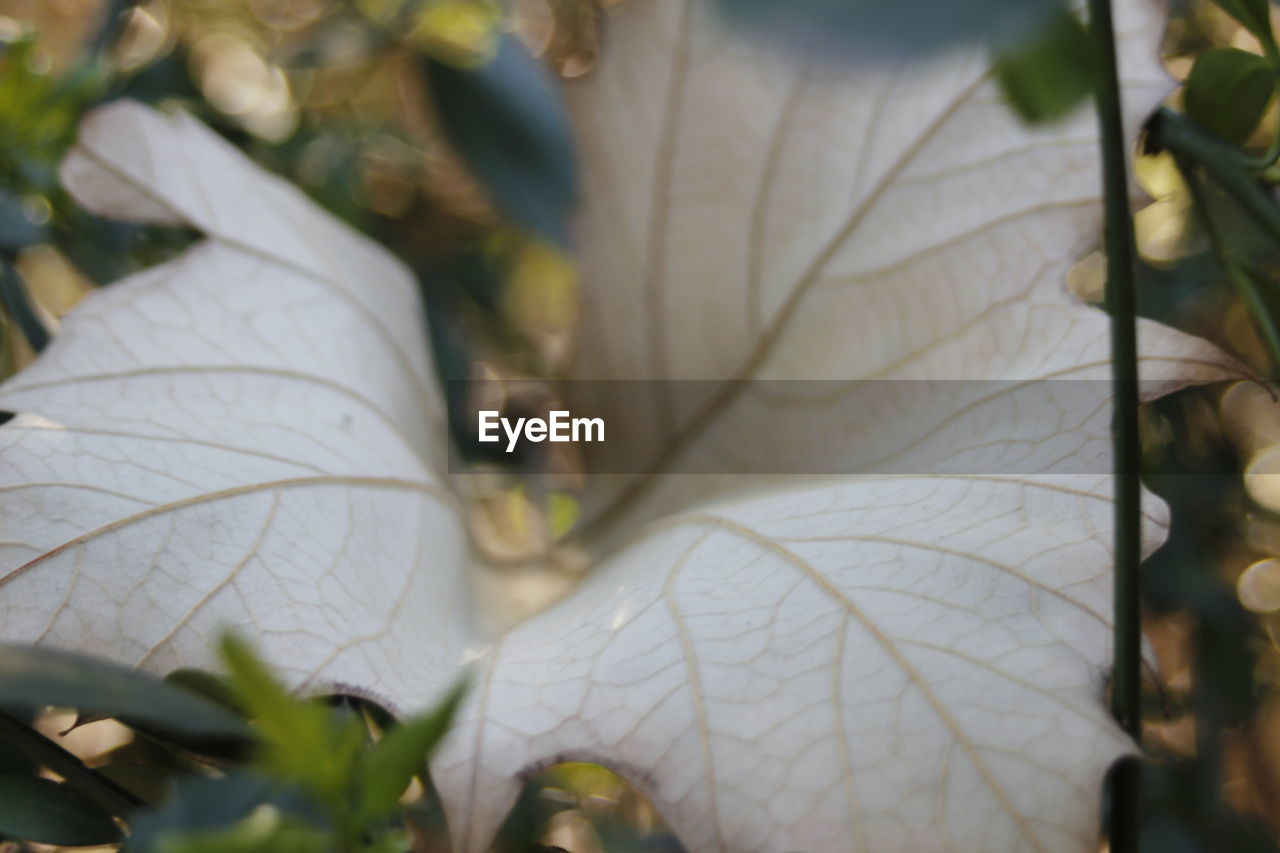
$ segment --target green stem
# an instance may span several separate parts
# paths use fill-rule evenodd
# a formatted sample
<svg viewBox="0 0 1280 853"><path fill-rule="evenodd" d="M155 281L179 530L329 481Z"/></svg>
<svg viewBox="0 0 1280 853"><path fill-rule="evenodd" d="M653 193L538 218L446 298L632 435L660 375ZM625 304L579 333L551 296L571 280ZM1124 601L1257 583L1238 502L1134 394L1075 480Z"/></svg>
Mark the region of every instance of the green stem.
<svg viewBox="0 0 1280 853"><path fill-rule="evenodd" d="M31 300L21 276L5 257L0 256L0 306L7 315L13 327L23 335L35 353L40 353L48 344L51 337L33 306Z"/></svg>
<svg viewBox="0 0 1280 853"><path fill-rule="evenodd" d="M1277 122L1272 138L1265 153L1259 157L1253 158L1246 157L1242 162L1251 171L1257 173L1263 172L1275 165L1280 158L1280 122ZM1276 83L1280 84L1280 74Z"/></svg>
<svg viewBox="0 0 1280 853"><path fill-rule="evenodd" d="M1193 164L1175 153L1175 161L1188 187L1195 211L1210 242L1211 250L1223 269L1230 283L1247 308L1255 325L1268 349L1272 365L1280 365L1280 329L1263 299L1259 283L1250 270L1236 260L1213 217L1206 193Z"/></svg>
<svg viewBox="0 0 1280 853"><path fill-rule="evenodd" d="M124 817L141 806L143 802L105 777L88 767L74 755L6 712L0 710L0 738L15 747L35 763L48 769L113 815Z"/></svg>
<svg viewBox="0 0 1280 853"><path fill-rule="evenodd" d="M1259 227L1273 240L1280 243L1280 208L1240 163L1237 149L1210 136L1185 117L1162 108L1150 124L1149 141L1156 149L1167 149L1177 158L1200 165L1219 187L1236 201Z"/></svg>
<svg viewBox="0 0 1280 853"><path fill-rule="evenodd" d="M1141 496L1139 476L1140 452L1136 317L1135 244L1128 192L1125 138L1115 51L1115 40L1110 0L1089 0L1091 36L1095 39L1097 68L1095 98L1100 134L1104 197L1104 228L1107 263L1106 305L1109 311L1113 394L1112 435L1115 471L1114 540L1114 662L1111 689L1111 711L1123 730L1140 743L1140 674L1141 654L1138 568L1141 558ZM1110 848L1114 853L1134 853L1138 846L1136 773L1128 773L1112 793Z"/></svg>
<svg viewBox="0 0 1280 853"><path fill-rule="evenodd" d="M103 57L115 48L126 25L126 15L134 6L138 5L139 0L110 0L101 14L100 24L87 47L88 54L95 59Z"/></svg>

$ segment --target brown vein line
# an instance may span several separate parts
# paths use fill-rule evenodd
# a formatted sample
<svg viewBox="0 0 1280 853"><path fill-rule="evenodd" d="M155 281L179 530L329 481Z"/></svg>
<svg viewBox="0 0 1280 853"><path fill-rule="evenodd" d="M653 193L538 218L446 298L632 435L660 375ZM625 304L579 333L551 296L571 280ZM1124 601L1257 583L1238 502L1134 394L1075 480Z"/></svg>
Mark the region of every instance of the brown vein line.
<svg viewBox="0 0 1280 853"><path fill-rule="evenodd" d="M294 465L318 473L323 473L324 469L301 461L264 452L241 448L217 442L170 436L150 436L136 433L82 428L61 425L48 427L15 425L11 423L5 425L6 432L44 432L119 438L147 442L161 442L197 446Z"/></svg>
<svg viewBox="0 0 1280 853"><path fill-rule="evenodd" d="M857 843L857 850L870 853L862 813L853 782L853 766L850 748L850 738L842 712L843 682L843 664L851 615L846 608L836 640L834 657L832 665L832 687L833 713L837 738L837 750L841 759L843 784L849 818L850 830Z"/></svg>
<svg viewBox="0 0 1280 853"><path fill-rule="evenodd" d="M65 482L33 482L27 482L0 486L0 493L38 488L63 488L86 491L102 494L146 505L155 505L152 501L101 487L91 485Z"/></svg>
<svg viewBox="0 0 1280 853"><path fill-rule="evenodd" d="M44 641L68 603L81 575L84 561L84 553L83 549L76 553L71 576L68 580L64 593L59 603L50 614L42 630L32 643L34 646Z"/></svg>
<svg viewBox="0 0 1280 853"><path fill-rule="evenodd" d="M1017 209L1001 216L981 222L916 252L909 256L866 271L837 276L818 277L821 284L837 286L859 284L882 276L900 272L931 257L956 247L987 232L995 230L1026 217L1061 211L1094 207L1100 202L1098 197L1040 203ZM1053 265L1050 261L1041 264L1042 269Z"/></svg>
<svg viewBox="0 0 1280 853"><path fill-rule="evenodd" d="M706 515L696 517L705 523L714 525L755 544L778 556L798 569L831 598L842 605L876 641L886 653L902 670L966 754L979 775L1018 829L1036 850L1049 853L1033 832L1026 819L1014 806L1007 793L984 762L978 750L964 735L963 730L928 683L903 655L890 637L886 634L832 583L813 566L797 554L752 529L721 517Z"/></svg>
<svg viewBox="0 0 1280 853"><path fill-rule="evenodd" d="M333 475L290 479L251 484L203 494L161 505L114 521L78 536L33 559L0 577L0 586L12 581L45 560L55 557L71 548L128 526L166 513L175 512L195 506L266 491L311 487L342 486L411 490L431 494L448 506L454 505L451 496L438 485L429 482L389 478Z"/></svg>
<svg viewBox="0 0 1280 853"><path fill-rule="evenodd" d="M935 825L945 827L948 848L954 849L956 845L950 828L945 819L949 775L951 771L951 763L955 748L955 742L951 741L947 746L942 764L939 771L939 777L944 784L939 785L935 802Z"/></svg>
<svg viewBox="0 0 1280 853"><path fill-rule="evenodd" d="M322 377L282 368L272 368L248 365L198 367L194 366L177 366L146 368L110 373L85 375L20 385L5 389L8 394L15 394L82 383L121 380L150 376L223 374L261 376L294 380L327 388L358 403L373 413L400 439L409 452L417 458L427 472L434 470L390 415L370 399L336 382Z"/></svg>
<svg viewBox="0 0 1280 853"><path fill-rule="evenodd" d="M764 243L768 212L793 120L809 81L808 68L801 70L782 104L771 134L763 169L751 207L748 243L747 274L747 293L748 329L755 334L763 326L761 299Z"/></svg>
<svg viewBox="0 0 1280 853"><path fill-rule="evenodd" d="M870 468L883 466L892 461L906 456L953 425L956 421L981 409L996 400L1048 381L1055 381L1054 374L1041 377L1018 381L1011 381L994 392L984 395L948 414L947 419L937 424L921 435L894 451L888 452L865 463L866 467ZM1012 435L999 441L1010 444L1016 441L1037 446L1060 434L1059 430L1046 436L1035 439L1015 439ZM1073 367L1063 372L1072 372L1083 367ZM992 445L987 441L986 446ZM1096 408L1091 415L1097 412Z"/></svg>
<svg viewBox="0 0 1280 853"><path fill-rule="evenodd" d="M690 544L669 572L663 587L663 596L680 638L681 648L688 674L688 682L694 709L695 720L707 783L707 791L711 806L711 817L714 834L722 853L725 849L725 840L719 816L720 811L714 760L710 739L710 729L704 700L702 694L697 660L691 633L674 599L673 589L675 581L693 553L710 535L714 528L710 528Z"/></svg>
<svg viewBox="0 0 1280 853"><path fill-rule="evenodd" d="M941 337L933 339L889 363L854 380L813 380L817 382L834 382L833 390L820 395L790 396L774 389L770 384L753 390L752 398L759 401L766 401L776 408L791 410L809 410L816 404L828 404L844 399L851 393L855 393L860 383L875 381L886 381L884 375L919 357L924 353L958 339L988 319L992 315L1025 299L1043 278L1051 265L1043 263L1036 274L1022 291L984 306L982 310L964 323ZM927 380L894 380L932 382L949 380ZM1002 380L989 380L995 383Z"/></svg>
<svg viewBox="0 0 1280 853"><path fill-rule="evenodd" d="M876 370L866 374L865 379L875 379L880 378L931 351L960 339L997 313L1011 307L1028 298L1032 290L1038 286L1052 265L1043 263L1024 289L1020 292L988 304L976 315L953 330L918 347Z"/></svg>
<svg viewBox="0 0 1280 853"><path fill-rule="evenodd" d="M488 666L483 679L475 713L476 729L470 764L471 774L468 799L464 805L466 817L464 822L465 834L460 850L469 851L473 849L472 841L475 830L475 816L476 806L479 802L479 769L481 764L483 737L492 685L502 647L508 635L504 634L497 641L488 655Z"/></svg>
<svg viewBox="0 0 1280 853"><path fill-rule="evenodd" d="M645 298L647 302L647 327L650 352L651 374L663 380L670 376L664 317L666 282L667 244L675 153L689 69L693 6L692 0L685 0L682 7L670 81L668 88L656 158L643 282ZM658 398L656 407L660 422L669 425L673 423L670 401L665 392Z"/></svg>
<svg viewBox="0 0 1280 853"><path fill-rule="evenodd" d="M605 230L610 234L610 241L623 258L620 266L629 271L640 270L640 251L632 239L632 231L626 219L625 207L615 179L618 169L612 161L613 148L599 143L598 136L595 132L583 132L578 135L578 143L583 150L584 195L593 200L593 210L598 210L606 223ZM627 103L626 98L620 98L620 103Z"/></svg>
<svg viewBox="0 0 1280 853"><path fill-rule="evenodd" d="M356 636L334 647L304 678L296 689L300 692L307 689L320 673L338 658L342 654L360 645L381 639L391 632L409 598L409 594L417 577L417 573L425 543L425 533L426 525L417 525L412 558L401 582L399 591L393 598L393 605L382 624L382 628L374 632ZM345 556L349 547L351 534L355 526L352 519L349 505L349 518L347 531L339 554ZM338 561L336 557L327 574L331 574L336 569Z"/></svg>
<svg viewBox="0 0 1280 853"><path fill-rule="evenodd" d="M1026 488L1034 488L1106 503L1113 501L1109 496L1048 481L1044 478L1093 476L1054 474L1030 475L1023 477L995 475L952 473L948 474L904 474L854 475L840 478L841 484L853 486L861 484L916 480L952 480L983 483L995 483ZM683 524L700 521L700 514L677 514L643 525L637 533L624 542L629 544ZM863 507L816 511L799 516L785 516L786 520L799 520L836 514L847 514ZM762 499L762 495L748 495L728 499L722 504L722 508L751 504ZM1160 518L1144 510L1144 516L1153 523L1159 522ZM810 484L810 490L825 488L819 484Z"/></svg>
<svg viewBox="0 0 1280 853"><path fill-rule="evenodd" d="M149 648L137 661L136 666L141 667L161 648L172 640L179 630L186 626L199 610L238 576L244 568L258 553L274 521L279 505L279 494L273 494L270 508L261 527L244 556L223 578L203 595L199 599L171 628L168 632Z"/></svg>
<svg viewBox="0 0 1280 853"><path fill-rule="evenodd" d="M858 160L851 188L850 204L856 205L869 162L877 141L875 135L880 125L880 120L894 86L899 80L900 70L892 70L875 96L871 112L865 126L871 129L871 137L865 140L858 155Z"/></svg>
<svg viewBox="0 0 1280 853"><path fill-rule="evenodd" d="M969 561L981 563L1024 582L1065 602L1088 614L1105 626L1111 624L1105 617L1071 598L1060 591L1022 573L1015 568L977 554L968 553L937 544L873 535L848 534L844 535L801 537L779 537L769 540L782 543L851 542L866 542L934 552L942 555L956 557Z"/></svg>
<svg viewBox="0 0 1280 853"><path fill-rule="evenodd" d="M269 254L256 247L221 233L221 227L215 222L216 228L208 231L208 236L219 243L270 263L293 270L310 280L319 280L329 285L329 290L345 302L380 332L398 364L407 375L418 399L424 418L435 410L424 386L425 377L420 377L413 368L411 359L385 325L370 309L344 288L336 278L328 274L317 275L316 271L285 257ZM137 182L127 171L118 168L111 159L82 144L78 149L99 167L166 209L173 211L178 218L199 227L197 222L169 204L167 200L144 183ZM213 207L210 203L210 218L216 219ZM198 183L203 195L204 186Z"/></svg>
<svg viewBox="0 0 1280 853"><path fill-rule="evenodd" d="M945 474L943 475L903 475L907 478L952 479L979 482L994 482L1041 489L1107 503L1113 502L1109 495L1102 495L1082 489L1078 489L1052 482L997 475L955 474ZM1152 522L1159 521L1156 515L1144 512L1145 516ZM1068 476L1071 475L1039 475L1045 477Z"/></svg>
<svg viewBox="0 0 1280 853"><path fill-rule="evenodd" d="M1096 138L1089 139L1045 139L1033 141L984 157L953 166L905 178L900 182L900 186L920 186L941 181L976 170L991 166L1004 165L1012 158L1064 148L1082 147L1091 151L1098 143ZM1003 107L1003 102L997 101Z"/></svg>
<svg viewBox="0 0 1280 853"><path fill-rule="evenodd" d="M683 449L695 438L726 408L731 404L746 385L744 381L757 372L798 307L800 301L828 263L856 230L867 214L903 170L946 123L986 82L988 74L976 78L937 116L924 127L915 141L907 147L872 190L805 269L755 347L732 378L722 384L713 398L666 444L645 473L633 479L612 503L584 527L584 539L593 539L630 505L651 488L655 475L669 466Z"/></svg>
<svg viewBox="0 0 1280 853"><path fill-rule="evenodd" d="M999 398L1042 383L1061 380L1072 374L1108 365L1110 361L1100 360L1057 369L1035 378L1016 380L991 380L1007 383L998 390L981 397L950 414L947 421L938 424L906 445L867 462L864 466L869 468L882 466L891 461L905 456L950 426L957 419L967 415ZM1141 363L1154 362L1167 362L1223 369L1222 364L1202 359L1189 359L1170 357L1141 357L1137 360ZM1030 440L1022 439L1023 443L1038 444L1058 434L1054 433L1045 439ZM1012 442L1012 438L1004 440Z"/></svg>
<svg viewBox="0 0 1280 853"><path fill-rule="evenodd" d="M955 648L907 637L901 642L927 649L962 660L1031 691L1042 695L1087 721L1095 722L1100 719L1105 719L1105 715L1097 713L1091 714L1085 709L1078 707L1050 689L1038 686L998 669L990 663L962 652Z"/></svg>

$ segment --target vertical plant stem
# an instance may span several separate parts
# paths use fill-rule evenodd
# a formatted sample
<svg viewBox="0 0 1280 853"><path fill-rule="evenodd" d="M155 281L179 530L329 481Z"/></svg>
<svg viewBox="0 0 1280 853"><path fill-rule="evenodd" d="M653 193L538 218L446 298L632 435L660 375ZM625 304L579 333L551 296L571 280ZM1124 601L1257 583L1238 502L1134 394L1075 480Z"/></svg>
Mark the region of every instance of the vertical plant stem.
<svg viewBox="0 0 1280 853"><path fill-rule="evenodd" d="M1135 246L1128 194L1125 133L1123 125L1110 0L1089 0L1091 34L1095 47L1095 102L1100 130L1107 265L1106 303L1110 318L1113 406L1112 436L1115 472L1114 539L1114 658L1110 708L1119 725L1137 742L1140 737L1140 626L1138 569L1141 556L1140 525L1141 498L1139 476L1140 453L1136 323ZM1111 793L1110 848L1113 853L1134 853L1137 849L1137 773L1120 774Z"/></svg>
<svg viewBox="0 0 1280 853"><path fill-rule="evenodd" d="M1138 380L1136 330L1135 250L1128 194L1125 141L1121 114L1109 0L1090 0L1091 21L1098 48L1097 108L1101 129L1105 217L1105 247L1108 261L1106 304L1109 311L1114 402L1113 435L1116 475L1115 667L1111 706L1114 715L1127 733L1136 738L1139 733L1139 688L1140 642L1137 571L1140 558L1140 447L1138 425Z"/></svg>

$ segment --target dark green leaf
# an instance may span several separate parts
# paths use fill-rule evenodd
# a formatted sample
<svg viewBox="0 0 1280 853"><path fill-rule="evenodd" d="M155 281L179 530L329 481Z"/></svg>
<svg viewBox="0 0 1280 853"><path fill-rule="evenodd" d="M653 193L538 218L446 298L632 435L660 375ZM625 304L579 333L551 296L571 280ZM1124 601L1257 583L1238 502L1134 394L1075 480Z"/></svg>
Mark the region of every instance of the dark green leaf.
<svg viewBox="0 0 1280 853"><path fill-rule="evenodd" d="M363 792L357 813L360 819L369 820L393 810L399 799L414 777L421 773L426 759L448 730L467 686L463 681L455 686L438 706L426 714L404 721L390 728L376 745L366 760Z"/></svg>
<svg viewBox="0 0 1280 853"><path fill-rule="evenodd" d="M181 668L166 675L164 680L187 691L201 696L239 715L244 715L244 709L226 678L208 671L192 668Z"/></svg>
<svg viewBox="0 0 1280 853"><path fill-rule="evenodd" d="M0 774L35 774L38 768L26 753L7 741L0 739Z"/></svg>
<svg viewBox="0 0 1280 853"><path fill-rule="evenodd" d="M444 131L473 174L489 191L498 210L515 223L562 245L567 245L567 219L578 192L576 155L562 100L549 74L513 36L503 36L493 59L475 68L458 67L430 57L424 58L429 84Z"/></svg>
<svg viewBox="0 0 1280 853"><path fill-rule="evenodd" d="M251 731L244 721L229 711L203 698L144 673L94 658L46 648L0 644L0 704L53 705L93 711L136 720L179 733L216 739L243 740L251 737Z"/></svg>
<svg viewBox="0 0 1280 853"><path fill-rule="evenodd" d="M145 803L153 803L161 801L167 793L169 786L179 772L170 767L159 765L116 763L109 763L95 768L97 774Z"/></svg>
<svg viewBox="0 0 1280 853"><path fill-rule="evenodd" d="M1001 54L995 65L996 77L1010 104L1023 120L1033 124L1062 119L1088 98L1092 89L1092 46L1085 27L1074 15L1065 10L1058 10L1035 38Z"/></svg>
<svg viewBox="0 0 1280 853"><path fill-rule="evenodd" d="M223 777L209 778L190 777L177 783L170 796L159 808L141 813L131 821L131 833L125 848L126 853L155 853L159 840L177 830L193 831L220 829L239 821L261 805L273 805L282 812L319 824L323 819L311 801L297 789L249 772L236 772Z"/></svg>
<svg viewBox="0 0 1280 853"><path fill-rule="evenodd" d="M104 812L123 817L142 804L140 800L84 764L82 760L33 728L27 715L17 716L5 711L0 711L0 741L5 741L9 747L23 755L33 764L53 772L76 790L97 804ZM19 767L17 772L25 772Z"/></svg>
<svg viewBox="0 0 1280 853"><path fill-rule="evenodd" d="M738 21L795 45L807 53L854 62L905 56L917 56L965 42L984 42L1005 49L1034 33L1063 4L1057 0L895 0L891 3L880 0L719 0L719 4L731 20Z"/></svg>
<svg viewBox="0 0 1280 853"><path fill-rule="evenodd" d="M33 350L38 353L46 347L50 339L50 334L33 308L24 282L16 270L6 262L0 259L0 301L3 305L4 312L21 332Z"/></svg>
<svg viewBox="0 0 1280 853"><path fill-rule="evenodd" d="M1186 81L1184 93L1184 104L1187 115L1198 124L1218 137L1237 143L1244 141L1256 127L1273 95L1276 78L1266 60L1256 54L1234 48L1215 48L1204 53L1197 59Z"/></svg>
<svg viewBox="0 0 1280 853"><path fill-rule="evenodd" d="M120 838L120 830L113 820L93 802L70 786L39 777L23 775L0 775L0 836L48 844L79 846L112 843Z"/></svg>
<svg viewBox="0 0 1280 853"><path fill-rule="evenodd" d="M93 770L98 775L137 798L141 804L153 804L164 800L176 780L195 773L202 775L209 763L190 757L193 751L175 747L146 736L136 736L129 741L97 757ZM232 762L227 762L224 766L233 766Z"/></svg>
<svg viewBox="0 0 1280 853"><path fill-rule="evenodd" d="M1275 41L1270 16L1270 0L1214 0L1215 3L1243 25L1251 33L1256 36L1265 48L1274 49Z"/></svg>
<svg viewBox="0 0 1280 853"><path fill-rule="evenodd" d="M12 192L0 189L0 249L15 250L43 241L46 237L46 228L28 218L23 198Z"/></svg>
<svg viewBox="0 0 1280 853"><path fill-rule="evenodd" d="M156 846L157 853L333 853L335 846L331 834L275 813L268 813L254 816L228 827L191 833L172 833L164 836Z"/></svg>
<svg viewBox="0 0 1280 853"><path fill-rule="evenodd" d="M201 97L200 88L191 75L188 57L183 49L178 49L132 72L117 79L103 100L113 100L117 98L128 98L152 104L162 101L176 99L198 101Z"/></svg>

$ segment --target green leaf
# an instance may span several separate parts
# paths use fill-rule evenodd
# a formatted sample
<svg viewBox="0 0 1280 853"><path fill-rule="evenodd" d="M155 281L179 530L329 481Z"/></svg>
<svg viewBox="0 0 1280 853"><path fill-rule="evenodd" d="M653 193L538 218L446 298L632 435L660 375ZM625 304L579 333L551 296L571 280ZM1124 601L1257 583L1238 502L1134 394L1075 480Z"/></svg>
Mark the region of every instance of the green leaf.
<svg viewBox="0 0 1280 853"><path fill-rule="evenodd" d="M349 714L340 719L326 705L293 697L245 643L231 635L222 640L221 652L230 672L229 684L239 702L255 721L262 735L261 761L271 773L312 790L327 804L335 806L343 799L356 758L365 741L366 733L358 719Z"/></svg>
<svg viewBox="0 0 1280 853"><path fill-rule="evenodd" d="M164 835L156 846L157 853L330 853L335 849L331 834L286 818L271 810L265 809L229 827L189 834Z"/></svg>
<svg viewBox="0 0 1280 853"><path fill-rule="evenodd" d="M413 778L422 772L425 760L434 749L448 730L466 689L466 681L456 684L437 707L420 716L401 722L389 729L367 757L364 769L364 783L362 796L357 812L358 820L366 821L392 811Z"/></svg>
<svg viewBox="0 0 1280 853"><path fill-rule="evenodd" d="M1089 97L1092 87L1093 49L1086 29L1076 16L1065 10L1055 12L1046 26L1031 40L1001 54L995 64L996 77L1010 105L1024 121L1034 124L1053 121L1065 117Z"/></svg>
<svg viewBox="0 0 1280 853"><path fill-rule="evenodd" d="M1214 48L1201 55L1194 64L1185 84L1184 105L1187 115L1198 124L1218 137L1237 143L1244 141L1256 127L1273 95L1276 78L1265 59L1259 55L1234 48Z"/></svg>
<svg viewBox="0 0 1280 853"><path fill-rule="evenodd" d="M966 42L984 42L1000 47L1009 47L1042 27L1050 15L1064 6L1059 0L899 0L890 3L879 0L719 0L719 6L731 20L745 24L810 52L851 61L900 56L917 56Z"/></svg>
<svg viewBox="0 0 1280 853"><path fill-rule="evenodd" d="M28 219L23 198L11 191L0 189L0 249L15 250L46 240L46 227Z"/></svg>
<svg viewBox="0 0 1280 853"><path fill-rule="evenodd" d="M86 656L46 648L0 644L0 705L53 705L93 711L139 721L182 734L214 739L245 740L253 735L245 722L230 712L200 697L141 672Z"/></svg>
<svg viewBox="0 0 1280 853"><path fill-rule="evenodd" d="M244 707L236 695L235 691L226 678L204 670L192 668L180 668L165 675L165 681L204 698L237 714L244 715Z"/></svg>
<svg viewBox="0 0 1280 853"><path fill-rule="evenodd" d="M51 336L32 306L26 286L20 274L7 262L0 260L0 301L3 305L3 310L21 332L33 351L40 353L47 345Z"/></svg>
<svg viewBox="0 0 1280 853"><path fill-rule="evenodd" d="M1269 0L1212 0L1220 7L1238 21L1251 33L1258 38L1269 54L1275 50L1276 45L1271 22Z"/></svg>
<svg viewBox="0 0 1280 853"><path fill-rule="evenodd" d="M459 67L431 57L424 57L428 81L444 132L476 178L488 189L498 210L515 224L567 246L568 216L578 194L576 153L562 100L549 74L513 36L502 36L494 58L477 67Z"/></svg>
<svg viewBox="0 0 1280 853"><path fill-rule="evenodd" d="M117 816L128 815L142 804L138 798L89 767L79 758L42 734L30 725L28 715L17 716L5 711L0 711L0 741L4 741L8 747L23 755L31 764L51 771L80 793L95 803L106 813ZM35 773L19 765L5 771L28 775Z"/></svg>
<svg viewBox="0 0 1280 853"><path fill-rule="evenodd" d="M166 101L179 100L197 103L201 100L201 90L189 71L194 64L182 48L177 48L159 59L114 79L110 91L104 96L103 101L119 98L127 98L153 104Z"/></svg>
<svg viewBox="0 0 1280 853"><path fill-rule="evenodd" d="M34 775L38 769L27 754L16 746L6 740L0 739L0 774L19 774Z"/></svg>
<svg viewBox="0 0 1280 853"><path fill-rule="evenodd" d="M0 836L47 844L78 846L114 843L122 833L116 823L92 801L70 786L36 776L0 774Z"/></svg>
<svg viewBox="0 0 1280 853"><path fill-rule="evenodd" d="M189 777L176 784L170 797L156 809L143 812L131 820L131 833L124 849L126 853L157 853L163 840L181 832L213 831L224 828L241 820L263 805L270 805L280 811L319 825L323 819L313 803L298 789L251 772L241 771L222 777L209 778Z"/></svg>

